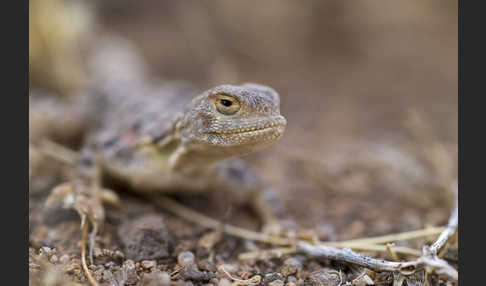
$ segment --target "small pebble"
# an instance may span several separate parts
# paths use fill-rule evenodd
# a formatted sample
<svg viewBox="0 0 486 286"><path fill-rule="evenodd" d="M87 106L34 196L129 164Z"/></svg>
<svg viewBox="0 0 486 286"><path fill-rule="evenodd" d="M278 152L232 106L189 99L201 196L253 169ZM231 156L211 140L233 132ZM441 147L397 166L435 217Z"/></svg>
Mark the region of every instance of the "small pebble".
<svg viewBox="0 0 486 286"><path fill-rule="evenodd" d="M145 269L149 269L155 267L156 267L156 261L152 260L145 260L141 262L142 267Z"/></svg>
<svg viewBox="0 0 486 286"><path fill-rule="evenodd" d="M294 258L289 258L285 260L281 269L281 273L286 277L290 275L296 274L298 270L302 269L302 263L298 260Z"/></svg>
<svg viewBox="0 0 486 286"><path fill-rule="evenodd" d="M49 247L45 246L41 248L42 252L46 254L50 254L52 251L53 250Z"/></svg>
<svg viewBox="0 0 486 286"><path fill-rule="evenodd" d="M338 271L330 269L321 269L313 272L309 275L308 279L309 281L312 285L331 286L336 286L341 284L341 277Z"/></svg>
<svg viewBox="0 0 486 286"><path fill-rule="evenodd" d="M294 284L297 283L297 278L294 276L288 276L287 279L288 282L293 282Z"/></svg>
<svg viewBox="0 0 486 286"><path fill-rule="evenodd" d="M264 284L269 284L271 282L278 280L284 280L282 274L281 274L277 272L273 272L275 273L270 273L265 275L264 280Z"/></svg>
<svg viewBox="0 0 486 286"><path fill-rule="evenodd" d="M198 270L195 264L191 264L193 265L182 267L179 271L179 275L182 279L187 280L189 280L201 282L206 282L210 280L211 279L216 277L216 275L212 273L205 272Z"/></svg>
<svg viewBox="0 0 486 286"><path fill-rule="evenodd" d="M50 262L54 264L58 262L59 260L57 256L56 255L52 255L50 259L49 260Z"/></svg>
<svg viewBox="0 0 486 286"><path fill-rule="evenodd" d="M184 266L189 266L194 264L194 261L195 257L193 253L189 251L184 251L179 254L177 260L178 258L178 261L179 265Z"/></svg>
<svg viewBox="0 0 486 286"><path fill-rule="evenodd" d="M125 257L134 261L151 260L155 260L169 257L172 252L174 242L174 238L172 232L166 224L163 216L147 215L135 219L126 221L122 223L118 230L118 235L123 246L123 252Z"/></svg>
<svg viewBox="0 0 486 286"><path fill-rule="evenodd" d="M198 261L198 268L202 270L212 272L216 272L218 271L216 265L207 259L203 259Z"/></svg>

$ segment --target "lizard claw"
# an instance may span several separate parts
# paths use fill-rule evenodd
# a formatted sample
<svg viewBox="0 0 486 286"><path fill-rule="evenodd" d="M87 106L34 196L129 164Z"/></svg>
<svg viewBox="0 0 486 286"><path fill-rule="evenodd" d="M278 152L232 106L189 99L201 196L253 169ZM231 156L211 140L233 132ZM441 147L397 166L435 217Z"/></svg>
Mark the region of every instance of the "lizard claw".
<svg viewBox="0 0 486 286"><path fill-rule="evenodd" d="M104 210L102 203L109 193L92 186L90 186L79 181L64 183L54 188L50 195L48 197L45 204L48 207L52 207L56 202L61 201L63 204L63 208L70 209L74 209L79 215L81 219L81 225L84 226L86 219L93 225L101 225L104 219ZM112 197L111 201L117 201L116 197ZM114 193L110 193L112 196Z"/></svg>
<svg viewBox="0 0 486 286"><path fill-rule="evenodd" d="M93 263L93 249L95 244L95 240L99 227L103 224L105 215L104 212L103 202L111 203L115 205L119 203L119 198L113 191L106 189L102 189L95 186L91 186L81 181L74 181L72 182L64 183L54 188L46 201L46 207L52 207L56 202L61 201L63 205L63 208L72 209L76 211L80 217L81 221L81 230L87 222L90 223L91 227L89 250L90 262Z"/></svg>

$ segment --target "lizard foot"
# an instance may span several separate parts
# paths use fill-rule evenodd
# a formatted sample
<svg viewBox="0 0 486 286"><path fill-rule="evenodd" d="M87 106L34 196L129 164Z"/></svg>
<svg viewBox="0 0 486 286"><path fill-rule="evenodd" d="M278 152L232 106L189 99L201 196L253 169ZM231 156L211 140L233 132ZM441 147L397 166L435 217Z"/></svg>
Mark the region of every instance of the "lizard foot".
<svg viewBox="0 0 486 286"><path fill-rule="evenodd" d="M88 222L91 226L91 232L89 236L89 255L91 264L93 264L93 252L96 235L101 225L103 224L105 215L104 212L103 202L117 205L119 202L119 198L113 191L89 185L79 180L75 180L75 181L64 183L54 188L48 197L45 205L48 207L52 207L56 202L61 201L65 209L74 209L79 215L81 219L81 229L84 229L86 223Z"/></svg>

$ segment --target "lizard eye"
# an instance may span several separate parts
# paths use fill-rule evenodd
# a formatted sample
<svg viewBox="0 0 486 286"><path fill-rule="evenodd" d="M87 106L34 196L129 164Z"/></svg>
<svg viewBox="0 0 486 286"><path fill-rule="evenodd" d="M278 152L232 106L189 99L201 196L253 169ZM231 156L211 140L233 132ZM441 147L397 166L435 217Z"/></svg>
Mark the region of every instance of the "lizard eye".
<svg viewBox="0 0 486 286"><path fill-rule="evenodd" d="M216 100L215 104L218 111L219 112L225 115L232 115L236 113L240 108L240 103L233 97L226 95L220 95Z"/></svg>
<svg viewBox="0 0 486 286"><path fill-rule="evenodd" d="M232 105L232 102L228 100L224 99L221 99L220 102L221 104L227 107L228 107Z"/></svg>

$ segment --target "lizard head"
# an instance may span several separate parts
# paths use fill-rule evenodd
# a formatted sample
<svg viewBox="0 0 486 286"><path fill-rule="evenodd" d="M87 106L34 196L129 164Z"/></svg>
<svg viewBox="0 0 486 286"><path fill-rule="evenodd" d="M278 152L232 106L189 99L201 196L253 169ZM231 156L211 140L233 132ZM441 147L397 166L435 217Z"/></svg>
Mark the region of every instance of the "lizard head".
<svg viewBox="0 0 486 286"><path fill-rule="evenodd" d="M239 86L231 85L221 85L204 92L190 103L178 127L182 142L200 149L214 157L222 158L249 153L269 145L282 136L286 125L286 120L280 113L280 99L276 91L269 87L261 85L248 83Z"/></svg>

